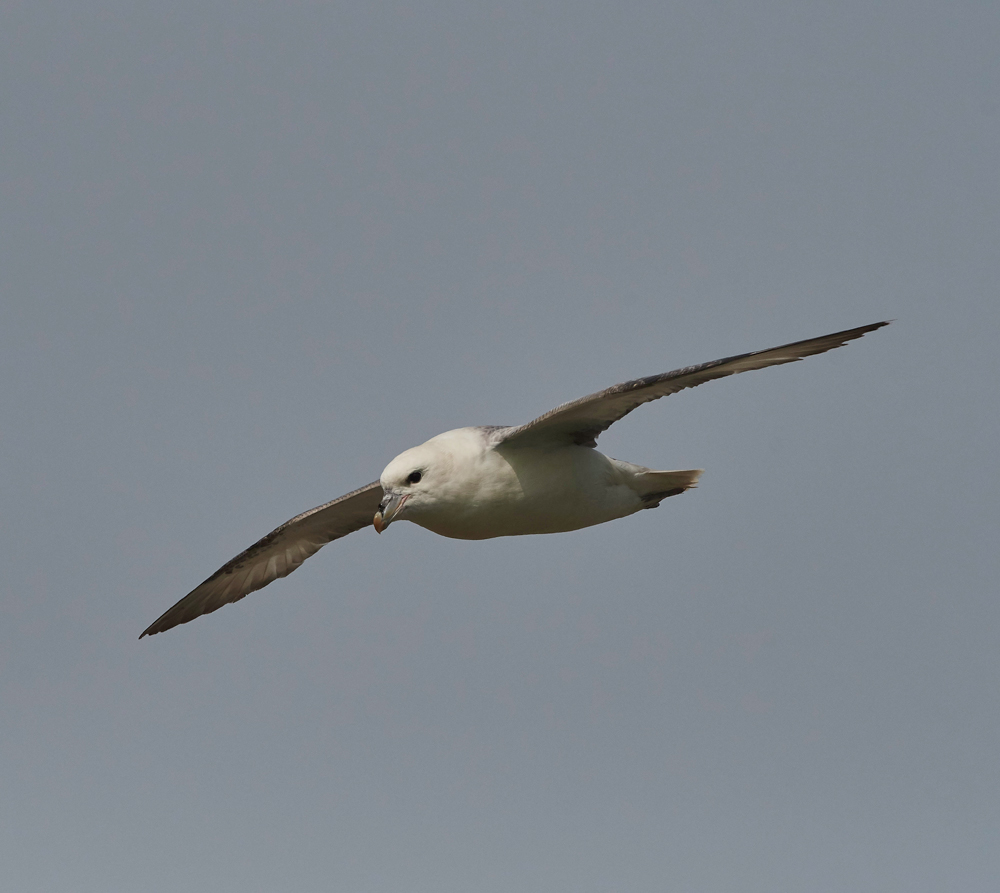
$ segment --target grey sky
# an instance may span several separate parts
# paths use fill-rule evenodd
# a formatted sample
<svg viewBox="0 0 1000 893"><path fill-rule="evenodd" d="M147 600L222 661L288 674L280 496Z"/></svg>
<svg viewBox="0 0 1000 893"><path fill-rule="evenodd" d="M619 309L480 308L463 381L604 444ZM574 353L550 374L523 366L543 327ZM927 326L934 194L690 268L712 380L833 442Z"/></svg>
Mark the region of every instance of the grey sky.
<svg viewBox="0 0 1000 893"><path fill-rule="evenodd" d="M998 604L998 178L1000 11L988 3L413 4L154 3L6 4L0 12L0 434L5 575L0 592L0 854L7 885L19 891L800 891L994 891L1000 878L1000 608ZM639 409L601 438L604 453L657 468L706 468L698 489L631 518L571 534L479 542L452 542L405 523L334 542L288 578L208 617L139 643L138 632L225 561L286 518L374 479L396 453L452 426L521 423L558 404L626 379L888 318L896 324L825 356L708 385Z"/></svg>

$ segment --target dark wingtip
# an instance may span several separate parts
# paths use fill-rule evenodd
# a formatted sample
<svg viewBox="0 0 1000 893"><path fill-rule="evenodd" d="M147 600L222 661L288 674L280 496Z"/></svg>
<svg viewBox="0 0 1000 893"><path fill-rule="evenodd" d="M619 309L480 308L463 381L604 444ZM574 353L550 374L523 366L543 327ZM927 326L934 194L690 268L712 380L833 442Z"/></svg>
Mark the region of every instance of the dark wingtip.
<svg viewBox="0 0 1000 893"><path fill-rule="evenodd" d="M858 337L888 325L896 320L889 319L848 330L836 334L851 335Z"/></svg>

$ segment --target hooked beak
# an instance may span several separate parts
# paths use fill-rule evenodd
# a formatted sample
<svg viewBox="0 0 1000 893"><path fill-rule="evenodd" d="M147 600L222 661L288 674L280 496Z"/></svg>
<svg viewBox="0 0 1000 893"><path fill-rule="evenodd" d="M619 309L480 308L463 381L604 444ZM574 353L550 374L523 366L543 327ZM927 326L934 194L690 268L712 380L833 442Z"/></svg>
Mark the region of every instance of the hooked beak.
<svg viewBox="0 0 1000 893"><path fill-rule="evenodd" d="M373 519L373 524L377 532L380 533L390 524L399 513L409 496L409 494L402 495L391 492L386 492Z"/></svg>

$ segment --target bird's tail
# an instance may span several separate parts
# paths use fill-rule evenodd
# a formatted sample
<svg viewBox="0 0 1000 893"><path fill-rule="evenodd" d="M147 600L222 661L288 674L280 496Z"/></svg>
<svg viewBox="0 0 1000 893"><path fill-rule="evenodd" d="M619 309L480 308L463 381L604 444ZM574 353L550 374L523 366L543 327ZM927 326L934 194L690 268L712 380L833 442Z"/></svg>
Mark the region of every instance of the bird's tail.
<svg viewBox="0 0 1000 893"><path fill-rule="evenodd" d="M631 486L645 503L645 508L655 508L664 499L681 493L696 486L703 469L676 471L662 471L646 470L638 473L633 477Z"/></svg>

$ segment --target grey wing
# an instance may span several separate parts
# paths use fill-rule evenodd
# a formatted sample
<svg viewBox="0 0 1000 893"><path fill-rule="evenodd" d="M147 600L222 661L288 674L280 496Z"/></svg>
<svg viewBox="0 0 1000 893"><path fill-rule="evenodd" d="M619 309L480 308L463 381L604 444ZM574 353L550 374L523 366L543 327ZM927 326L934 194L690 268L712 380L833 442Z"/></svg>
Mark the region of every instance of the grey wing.
<svg viewBox="0 0 1000 893"><path fill-rule="evenodd" d="M141 634L140 638L161 632L232 603L282 577L287 576L325 544L371 524L383 494L380 483L376 481L290 519L231 560L162 615Z"/></svg>
<svg viewBox="0 0 1000 893"><path fill-rule="evenodd" d="M616 385L605 390L562 405L520 427L498 429L490 434L493 444L525 444L557 441L595 447L598 435L640 405L697 385L733 374L796 361L842 346L847 342L889 324L884 321L816 338L718 360Z"/></svg>

